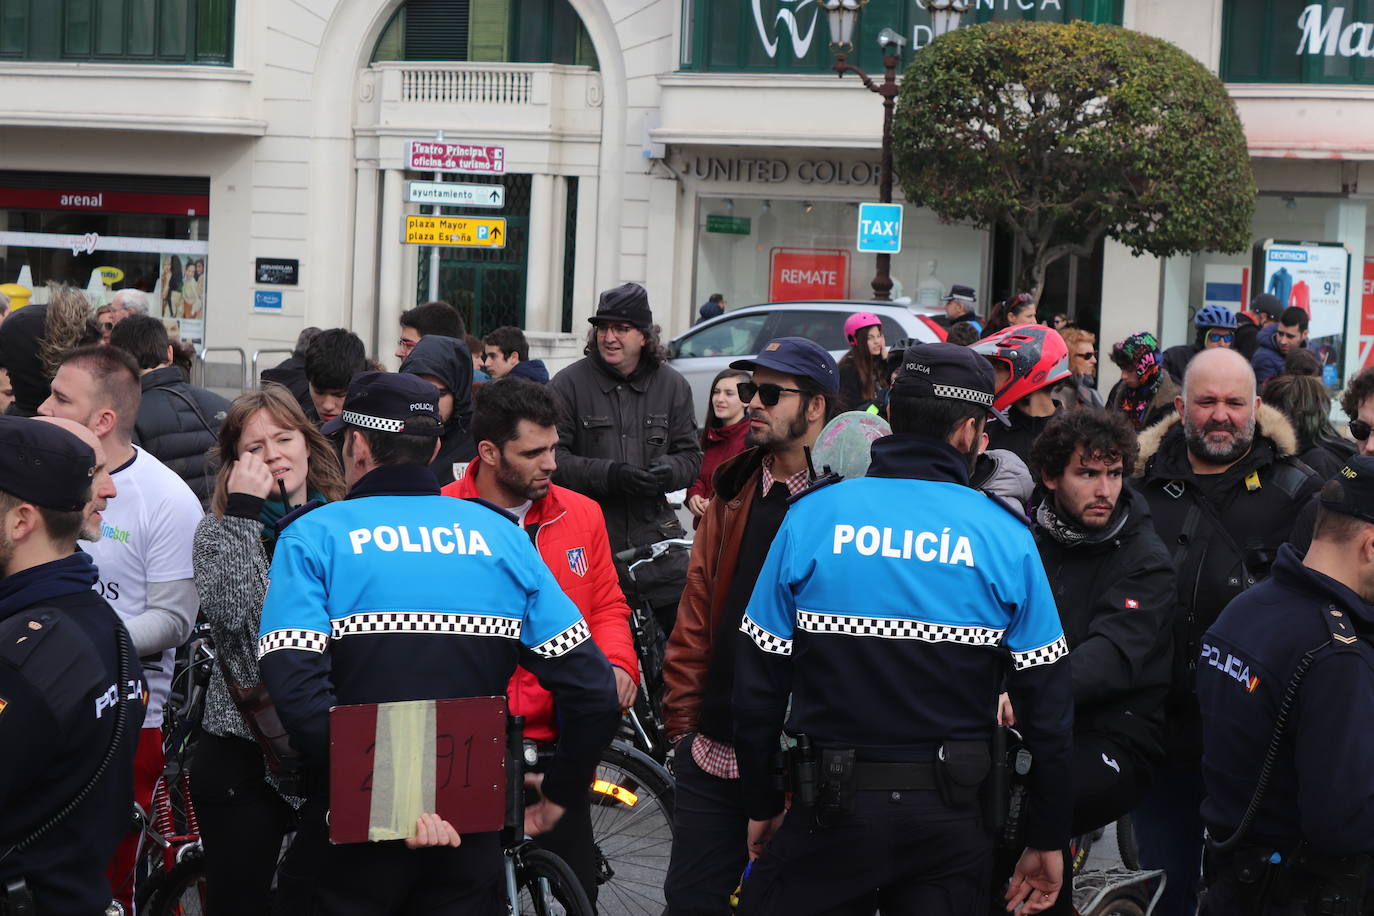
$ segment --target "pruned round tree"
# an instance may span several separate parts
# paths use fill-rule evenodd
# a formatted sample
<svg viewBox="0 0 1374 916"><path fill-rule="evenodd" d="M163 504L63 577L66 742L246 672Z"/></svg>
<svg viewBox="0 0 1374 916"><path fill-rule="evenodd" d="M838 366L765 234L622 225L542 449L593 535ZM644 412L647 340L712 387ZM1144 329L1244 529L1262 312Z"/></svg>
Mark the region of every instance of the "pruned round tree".
<svg viewBox="0 0 1374 916"><path fill-rule="evenodd" d="M1166 256L1203 250L1238 252L1248 249L1256 191L1243 129L1224 84L1195 59L1166 41L1118 27L1077 21L1066 24L1024 22L975 25L945 34L918 53L902 79L894 121L895 172L908 200L928 207L944 220L989 228L1000 224L1012 235L1023 257L1017 285L1039 299L1047 267L1065 254L1089 255L1105 234L1139 254Z"/></svg>

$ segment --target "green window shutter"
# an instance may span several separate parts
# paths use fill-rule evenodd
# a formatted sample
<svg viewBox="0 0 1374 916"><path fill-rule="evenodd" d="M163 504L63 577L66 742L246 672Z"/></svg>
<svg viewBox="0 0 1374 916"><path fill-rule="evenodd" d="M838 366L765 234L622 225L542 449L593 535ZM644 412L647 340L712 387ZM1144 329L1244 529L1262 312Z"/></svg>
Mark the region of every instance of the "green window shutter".
<svg viewBox="0 0 1374 916"><path fill-rule="evenodd" d="M127 52L132 58L152 58L156 53L156 8L157 0L127 0L126 9L126 20Z"/></svg>
<svg viewBox="0 0 1374 916"><path fill-rule="evenodd" d="M510 0L469 0L469 48L468 59L473 61L494 62L509 60L509 45L508 40L510 16Z"/></svg>
<svg viewBox="0 0 1374 916"><path fill-rule="evenodd" d="M0 0L0 55L9 56L22 55L28 46L29 17L28 12L28 0Z"/></svg>
<svg viewBox="0 0 1374 916"><path fill-rule="evenodd" d="M188 0L160 0L159 6L158 39L158 57L163 58L184 58L187 53L187 12Z"/></svg>
<svg viewBox="0 0 1374 916"><path fill-rule="evenodd" d="M412 0L406 6L405 33L405 49L407 59L425 61L461 61L467 59L469 39L469 0Z"/></svg>
<svg viewBox="0 0 1374 916"><path fill-rule="evenodd" d="M65 17L63 41L64 56L83 58L91 55L92 24L92 0L65 0Z"/></svg>
<svg viewBox="0 0 1374 916"><path fill-rule="evenodd" d="M233 19L233 6L231 0L196 0L196 24L195 57L198 62L218 62L229 63L231 58Z"/></svg>

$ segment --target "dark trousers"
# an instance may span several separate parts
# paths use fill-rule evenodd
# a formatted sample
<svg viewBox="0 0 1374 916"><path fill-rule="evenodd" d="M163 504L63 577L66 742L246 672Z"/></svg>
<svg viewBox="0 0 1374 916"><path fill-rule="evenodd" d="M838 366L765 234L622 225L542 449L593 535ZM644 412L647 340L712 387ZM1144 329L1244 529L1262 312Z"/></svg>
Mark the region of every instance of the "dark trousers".
<svg viewBox="0 0 1374 916"><path fill-rule="evenodd" d="M986 910L991 875L992 841L976 805L958 810L947 806L936 791L858 791L850 814L829 817L823 826L817 823L814 808L793 804L780 829L755 863L743 889L738 915L793 913L868 916L875 908L885 916L961 916Z"/></svg>
<svg viewBox="0 0 1374 916"><path fill-rule="evenodd" d="M295 812L265 780L265 762L257 744L250 740L203 733L197 741L192 764L192 798L199 822L205 855L207 910L214 916L259 916L270 911L271 887L284 836L294 827Z"/></svg>
<svg viewBox="0 0 1374 916"><path fill-rule="evenodd" d="M1162 766L1155 769L1151 787L1132 815L1143 867L1164 869L1167 877L1164 893L1154 911L1157 916L1193 916L1196 910L1203 839L1203 826L1200 811L1204 790L1199 764L1181 768Z"/></svg>
<svg viewBox="0 0 1374 916"><path fill-rule="evenodd" d="M675 782L672 849L664 889L668 912L675 916L720 916L729 910L729 897L739 884L741 874L747 862L747 816L740 779L720 779L702 771L691 757L692 736L680 743L674 756Z"/></svg>
<svg viewBox="0 0 1374 916"><path fill-rule="evenodd" d="M1102 735L1081 733L1074 735L1071 756L1071 772L1074 803L1070 834L1076 837L1107 826L1132 810L1144 795L1149 784L1150 770L1149 762L1137 756L1129 747ZM995 873L999 877L993 888L991 912L1004 913L1003 895L1021 850L998 850ZM1046 913L1072 916L1072 870L1068 849L1064 853L1064 883L1055 904Z"/></svg>
<svg viewBox="0 0 1374 916"><path fill-rule="evenodd" d="M279 871L278 912L295 916L490 916L504 916L506 909L502 853L497 833L464 834L461 847L408 850L402 841L331 845L324 821L325 798L314 798L302 809L301 826Z"/></svg>
<svg viewBox="0 0 1374 916"><path fill-rule="evenodd" d="M536 838L534 843L561 858L572 870L583 887L590 902L595 906L598 889L598 864L591 822L590 793L584 793L565 808L565 812L552 830ZM542 771L544 760L534 770Z"/></svg>

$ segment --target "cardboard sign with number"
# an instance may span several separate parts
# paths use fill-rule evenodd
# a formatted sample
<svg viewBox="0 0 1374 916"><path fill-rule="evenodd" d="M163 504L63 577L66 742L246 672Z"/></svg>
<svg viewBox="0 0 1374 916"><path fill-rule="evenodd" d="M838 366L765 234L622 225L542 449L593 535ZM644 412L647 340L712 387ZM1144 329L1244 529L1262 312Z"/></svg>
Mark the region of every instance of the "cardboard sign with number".
<svg viewBox="0 0 1374 916"><path fill-rule="evenodd" d="M496 831L504 825L506 810L506 703L503 696L341 706L330 709L330 840L336 844L403 839L414 835L420 813L438 813L461 834Z"/></svg>

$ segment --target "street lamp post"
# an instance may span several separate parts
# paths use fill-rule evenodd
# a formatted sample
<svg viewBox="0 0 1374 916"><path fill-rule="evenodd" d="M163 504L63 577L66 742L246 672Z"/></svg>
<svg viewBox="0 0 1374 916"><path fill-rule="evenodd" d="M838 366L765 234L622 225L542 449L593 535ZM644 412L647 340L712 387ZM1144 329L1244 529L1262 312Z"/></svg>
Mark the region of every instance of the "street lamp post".
<svg viewBox="0 0 1374 916"><path fill-rule="evenodd" d="M879 202L891 204L893 177L892 128L893 115L898 88L896 73L905 39L890 29L884 29L877 40L885 52L883 82L879 85L861 69L849 63L847 58L854 48L853 37L860 9L868 0L825 0L823 5L827 12L831 36L831 49L836 59L832 68L841 79L847 71L856 74L865 88L882 96L884 109L880 169ZM962 16L970 8L971 0L915 0L930 12L933 36L938 37L957 27ZM890 273L891 254L879 253L875 256L876 270L872 286L875 301L889 301L893 284Z"/></svg>

